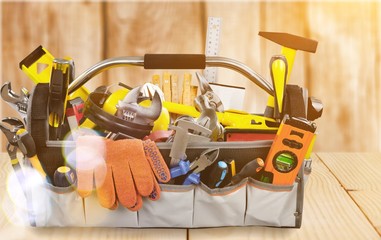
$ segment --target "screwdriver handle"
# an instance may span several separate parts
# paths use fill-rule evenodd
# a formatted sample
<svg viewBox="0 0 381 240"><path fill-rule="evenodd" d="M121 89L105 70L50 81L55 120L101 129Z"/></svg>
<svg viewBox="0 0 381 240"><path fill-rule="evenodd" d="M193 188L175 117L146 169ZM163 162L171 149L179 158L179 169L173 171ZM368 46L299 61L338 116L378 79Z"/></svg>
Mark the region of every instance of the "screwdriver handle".
<svg viewBox="0 0 381 240"><path fill-rule="evenodd" d="M212 170L211 171L208 181L206 185L210 188L212 189L213 188L219 187L222 182L225 178L227 174L228 170L228 168L227 163L223 161L219 161L218 163L214 165Z"/></svg>
<svg viewBox="0 0 381 240"><path fill-rule="evenodd" d="M264 161L260 158L256 158L248 163L241 169L239 173L233 176L229 185L233 185L238 183L243 179L247 177L253 177L262 169L264 165Z"/></svg>

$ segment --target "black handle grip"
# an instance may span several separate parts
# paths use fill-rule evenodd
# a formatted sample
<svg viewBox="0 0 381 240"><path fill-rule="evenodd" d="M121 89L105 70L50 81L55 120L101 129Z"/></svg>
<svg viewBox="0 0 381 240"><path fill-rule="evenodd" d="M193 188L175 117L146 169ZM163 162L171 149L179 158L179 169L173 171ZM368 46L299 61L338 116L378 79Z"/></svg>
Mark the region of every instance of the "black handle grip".
<svg viewBox="0 0 381 240"><path fill-rule="evenodd" d="M205 69L206 65L206 59L205 55L201 54L145 54L144 59L144 68L147 69Z"/></svg>

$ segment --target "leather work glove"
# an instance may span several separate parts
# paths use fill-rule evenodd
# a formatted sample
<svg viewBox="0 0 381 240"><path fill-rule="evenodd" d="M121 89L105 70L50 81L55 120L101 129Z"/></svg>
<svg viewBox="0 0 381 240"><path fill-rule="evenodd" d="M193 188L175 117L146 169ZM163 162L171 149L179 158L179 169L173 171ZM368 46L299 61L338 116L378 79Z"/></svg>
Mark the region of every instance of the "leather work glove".
<svg viewBox="0 0 381 240"><path fill-rule="evenodd" d="M89 190L89 183L94 175L98 199L101 205L106 208L113 209L117 208L119 202L124 206L131 210L136 211L142 207L142 197L148 197L152 200L156 200L160 198L160 188L156 179L164 183L170 181L170 174L166 164L154 142L150 141L142 141L138 139L126 139L117 141L107 140L103 140L104 144L104 163L98 160L96 165L93 168L93 175L82 166L80 157L77 149L77 169L78 193L83 197L90 195ZM80 148L84 145L90 145L89 141L85 142L90 137L86 135L85 139L78 138L76 146ZM99 154L102 150L102 146L95 150ZM98 146L98 140L95 140L94 146ZM84 174L81 178L82 171Z"/></svg>

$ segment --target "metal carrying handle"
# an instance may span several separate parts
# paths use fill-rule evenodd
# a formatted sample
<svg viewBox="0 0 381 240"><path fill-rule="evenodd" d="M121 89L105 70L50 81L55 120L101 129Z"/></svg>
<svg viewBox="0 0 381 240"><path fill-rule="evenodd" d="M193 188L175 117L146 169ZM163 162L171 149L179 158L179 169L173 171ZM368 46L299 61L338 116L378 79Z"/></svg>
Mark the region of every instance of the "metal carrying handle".
<svg viewBox="0 0 381 240"><path fill-rule="evenodd" d="M110 68L126 66L142 66L146 69L205 69L205 67L222 67L230 69L240 73L249 79L262 89L272 96L274 95L273 85L267 81L259 74L241 62L229 58L214 56L206 56L202 54L147 54L143 57L121 57L106 59L96 64L88 69L80 75L69 85L68 91L69 95L78 89L96 75Z"/></svg>

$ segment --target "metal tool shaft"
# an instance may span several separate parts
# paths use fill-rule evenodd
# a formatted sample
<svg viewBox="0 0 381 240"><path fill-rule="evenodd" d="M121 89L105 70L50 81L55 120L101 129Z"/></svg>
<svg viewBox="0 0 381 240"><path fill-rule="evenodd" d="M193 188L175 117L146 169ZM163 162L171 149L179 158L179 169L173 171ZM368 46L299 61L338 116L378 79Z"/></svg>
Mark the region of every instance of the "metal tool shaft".
<svg viewBox="0 0 381 240"><path fill-rule="evenodd" d="M138 57L123 57L113 58L107 59L96 64L84 72L79 76L69 85L68 91L69 95L78 89L88 81L95 76L100 73L108 69L116 67L129 66L144 66L144 57L142 56ZM259 74L244 64L238 61L229 58L214 56L207 56L205 61L207 67L222 67L230 69L238 72L245 76L273 97L274 93L272 84L267 81Z"/></svg>

